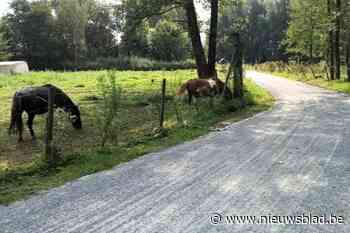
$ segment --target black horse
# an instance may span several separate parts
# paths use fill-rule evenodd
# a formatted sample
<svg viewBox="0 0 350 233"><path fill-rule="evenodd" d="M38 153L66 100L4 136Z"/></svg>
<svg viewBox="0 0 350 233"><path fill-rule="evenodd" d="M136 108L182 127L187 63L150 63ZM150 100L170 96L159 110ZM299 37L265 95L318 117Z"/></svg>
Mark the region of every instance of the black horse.
<svg viewBox="0 0 350 233"><path fill-rule="evenodd" d="M81 129L82 125L79 108L72 101L63 91L56 87L52 85L48 84L43 86L37 87L28 87L16 92L13 98L12 108L11 115L11 121L9 129L9 134L18 131L19 137L19 141L23 141L22 132L23 134L23 124L22 115L24 111L28 114L28 119L27 124L31 135L34 140L35 138L35 134L33 128L33 122L36 114L44 114L48 112L48 92L51 87L55 92L54 107L63 109L69 115L69 119L75 129Z"/></svg>

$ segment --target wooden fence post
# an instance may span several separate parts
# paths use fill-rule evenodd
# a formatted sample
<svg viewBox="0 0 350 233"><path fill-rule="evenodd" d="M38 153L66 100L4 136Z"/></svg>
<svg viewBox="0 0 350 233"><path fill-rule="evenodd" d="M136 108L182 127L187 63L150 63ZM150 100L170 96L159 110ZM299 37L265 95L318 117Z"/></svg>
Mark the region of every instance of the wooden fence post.
<svg viewBox="0 0 350 233"><path fill-rule="evenodd" d="M165 108L166 89L166 79L163 79L162 86L161 101L160 118L160 129L163 129L164 120Z"/></svg>
<svg viewBox="0 0 350 233"><path fill-rule="evenodd" d="M49 87L48 92L48 110L46 126L46 130L45 147L45 158L47 162L51 165L55 163L54 153L54 149L52 144L53 142L53 134L54 114L54 105L55 95L55 91L53 88Z"/></svg>

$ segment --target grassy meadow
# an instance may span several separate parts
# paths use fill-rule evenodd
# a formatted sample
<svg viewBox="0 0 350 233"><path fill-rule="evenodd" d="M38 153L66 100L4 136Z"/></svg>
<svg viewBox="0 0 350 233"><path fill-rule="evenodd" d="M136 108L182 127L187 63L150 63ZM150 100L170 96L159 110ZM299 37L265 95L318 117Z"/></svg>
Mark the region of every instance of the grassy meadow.
<svg viewBox="0 0 350 233"><path fill-rule="evenodd" d="M217 98L212 102L206 99L202 99L192 106L188 106L181 98L175 97L175 92L184 81L196 77L196 70L179 70L177 71L154 71L150 72L132 71L119 71L115 72L117 85L121 88L121 94L117 117L118 125L115 129L115 134L102 149L100 145L100 134L99 127L102 123L97 110L102 98L98 88L100 77L108 75L106 71L66 72L32 72L24 75L0 76L0 195L0 204L7 204L37 192L61 185L67 182L88 174L111 168L121 163L129 161L146 153L156 151L192 139L209 132L212 127L220 127L220 121L237 121L248 117L258 112L266 110L272 106L274 100L271 95L248 79L245 80L245 92L247 107L240 110L233 101L228 104ZM17 143L17 137L7 135L12 97L15 91L27 86L36 86L48 83L56 85L68 94L80 107L82 115L83 131L77 131L72 128L64 113L56 111L54 139L63 159L55 169L49 169L40 157L42 153L45 127L45 116L37 116L34 126L38 139L33 143L25 126L24 143ZM159 125L159 110L161 82L163 78L167 79L165 126L165 133L161 134L156 130ZM224 78L224 69L220 75ZM27 117L24 113L24 123Z"/></svg>

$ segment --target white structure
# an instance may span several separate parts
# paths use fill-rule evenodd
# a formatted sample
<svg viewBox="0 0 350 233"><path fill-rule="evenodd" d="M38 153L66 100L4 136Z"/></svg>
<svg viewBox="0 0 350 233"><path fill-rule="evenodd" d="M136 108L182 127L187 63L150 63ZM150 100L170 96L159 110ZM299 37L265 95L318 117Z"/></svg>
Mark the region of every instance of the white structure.
<svg viewBox="0 0 350 233"><path fill-rule="evenodd" d="M29 72L29 67L27 63L28 62L22 61L12 61L10 62L0 62L0 74L19 74Z"/></svg>

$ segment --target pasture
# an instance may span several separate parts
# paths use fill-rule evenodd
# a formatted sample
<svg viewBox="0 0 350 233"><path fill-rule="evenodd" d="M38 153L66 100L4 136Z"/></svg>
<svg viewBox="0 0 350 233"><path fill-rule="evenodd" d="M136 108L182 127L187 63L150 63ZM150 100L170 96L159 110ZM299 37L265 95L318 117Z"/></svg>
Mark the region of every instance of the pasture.
<svg viewBox="0 0 350 233"><path fill-rule="evenodd" d="M98 87L100 78L107 75L107 71L75 72L32 72L24 75L8 76L0 76L0 99L1 103L0 120L0 204L9 202L47 188L53 187L87 174L110 168L120 163L128 161L141 155L192 139L206 133L213 127L220 127L220 121L237 121L269 108L273 102L272 96L249 80L245 80L245 93L247 105L246 109L239 109L233 101L228 104L217 98L211 104L208 99L204 99L189 107L181 98L175 97L176 91L184 81L196 77L196 70L179 70L177 71L154 71L150 72L128 71L119 71L115 72L117 85L121 88L121 94L117 117L117 124L113 129L114 134L109 139L105 147L101 149L99 125L104 124L98 116L102 97ZM6 135L9 124L12 97L15 91L27 86L36 86L41 85L50 83L64 90L80 107L83 124L83 131L77 131L73 129L63 113L55 112L55 122L54 141L60 150L63 160L56 170L48 170L40 161L40 156L43 151L43 141L45 133L45 116L38 116L35 121L34 126L38 139L34 142L30 138L28 130L25 126L24 143L17 143L17 137ZM160 84L163 78L167 79L165 122L165 134L160 134L157 130L159 122ZM224 74L222 69L221 77L223 80ZM24 123L27 117L24 113Z"/></svg>

